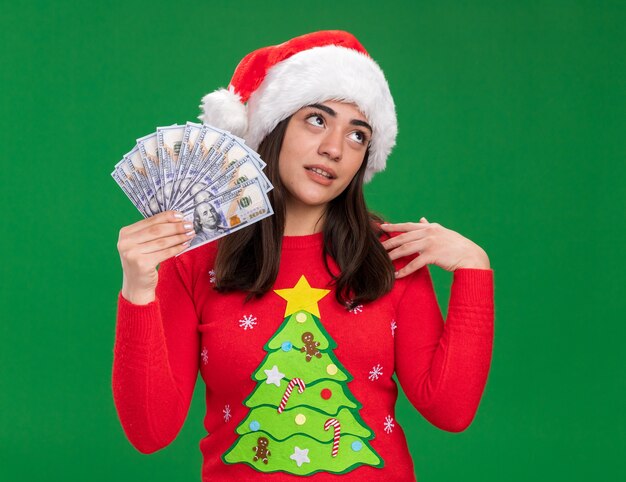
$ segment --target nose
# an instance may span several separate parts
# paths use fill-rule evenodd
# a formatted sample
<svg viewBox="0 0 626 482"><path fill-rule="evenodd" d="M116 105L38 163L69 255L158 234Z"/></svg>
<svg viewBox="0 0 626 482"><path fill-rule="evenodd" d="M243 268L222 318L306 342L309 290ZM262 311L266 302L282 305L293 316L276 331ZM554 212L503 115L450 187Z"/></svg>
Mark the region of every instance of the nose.
<svg viewBox="0 0 626 482"><path fill-rule="evenodd" d="M319 145L318 152L321 155L325 156L334 161L338 161L341 159L343 150L343 135L340 129L333 128L329 128L321 140Z"/></svg>

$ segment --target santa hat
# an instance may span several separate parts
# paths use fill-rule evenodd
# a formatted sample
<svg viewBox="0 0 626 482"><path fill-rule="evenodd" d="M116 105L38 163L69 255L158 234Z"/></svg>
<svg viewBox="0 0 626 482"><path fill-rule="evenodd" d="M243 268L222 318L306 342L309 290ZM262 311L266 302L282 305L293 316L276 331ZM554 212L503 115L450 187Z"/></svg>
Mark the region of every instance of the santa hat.
<svg viewBox="0 0 626 482"><path fill-rule="evenodd" d="M337 100L355 103L371 125L373 130L367 170L363 181L368 183L374 173L384 170L388 155L394 146L397 133L397 123L394 103L385 77L381 69L355 37L348 32L333 30L315 32L297 37L278 45L261 48L246 55L237 66L227 89L219 89L203 97L201 106L203 113L199 118L206 123L226 130L243 138L252 149L257 149L262 140L283 120L304 106L329 100Z"/></svg>

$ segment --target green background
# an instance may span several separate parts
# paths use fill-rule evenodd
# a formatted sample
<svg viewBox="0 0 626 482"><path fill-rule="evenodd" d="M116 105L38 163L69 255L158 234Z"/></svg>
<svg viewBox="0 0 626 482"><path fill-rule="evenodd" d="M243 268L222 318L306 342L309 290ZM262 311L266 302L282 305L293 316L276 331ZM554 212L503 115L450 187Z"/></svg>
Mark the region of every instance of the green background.
<svg viewBox="0 0 626 482"><path fill-rule="evenodd" d="M171 446L151 455L141 455L126 441L114 408L110 386L116 298L122 279L116 244L119 228L140 218L108 173L137 137L154 131L157 126L196 119L201 95L227 84L238 61L251 50L315 30L337 28L353 32L384 69L397 105L400 137L386 169L365 189L370 207L395 222L428 218L468 237L486 250L495 271L496 337L489 381L474 423L463 433L448 433L431 426L401 395L396 416L405 429L419 481L542 481L625 480L624 351L625 142L625 1L569 1L295 2L121 1L4 2L0 15L0 102L2 235L0 353L0 479L14 481L200 480L203 389L200 379L185 427ZM446 311L451 274L431 265L442 310Z"/></svg>

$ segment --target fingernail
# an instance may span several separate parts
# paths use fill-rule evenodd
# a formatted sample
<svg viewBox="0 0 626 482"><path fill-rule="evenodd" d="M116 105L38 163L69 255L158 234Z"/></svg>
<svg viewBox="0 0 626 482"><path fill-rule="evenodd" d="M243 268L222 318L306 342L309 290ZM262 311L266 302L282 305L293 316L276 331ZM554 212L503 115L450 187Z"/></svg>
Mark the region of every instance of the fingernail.
<svg viewBox="0 0 626 482"><path fill-rule="evenodd" d="M189 236L195 236L195 234L196 234L194 230L193 230L186 232L186 235Z"/></svg>
<svg viewBox="0 0 626 482"><path fill-rule="evenodd" d="M182 246L188 247L189 246L191 241L187 241L183 243L182 242Z"/></svg>
<svg viewBox="0 0 626 482"><path fill-rule="evenodd" d="M186 229L188 230L193 228L193 224L189 223L185 223L183 226L185 230Z"/></svg>
<svg viewBox="0 0 626 482"><path fill-rule="evenodd" d="M182 219L183 218L183 214L178 212L176 212L175 214L174 212L174 217L178 219Z"/></svg>
<svg viewBox="0 0 626 482"><path fill-rule="evenodd" d="M394 274L395 277L398 277L399 273L397 270Z"/></svg>

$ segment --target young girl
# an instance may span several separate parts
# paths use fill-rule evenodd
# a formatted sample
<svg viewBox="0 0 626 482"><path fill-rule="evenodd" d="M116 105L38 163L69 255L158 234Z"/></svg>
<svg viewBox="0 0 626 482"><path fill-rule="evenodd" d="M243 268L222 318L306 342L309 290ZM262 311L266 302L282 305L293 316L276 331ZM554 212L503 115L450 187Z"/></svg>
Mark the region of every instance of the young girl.
<svg viewBox="0 0 626 482"><path fill-rule="evenodd" d="M466 429L475 416L487 379L491 359L493 332L493 274L485 251L462 235L421 218L418 223L385 224L366 209L362 185L384 168L397 134L395 107L383 73L355 37L344 31L324 31L306 35L247 54L238 66L228 87L203 98L203 121L242 136L267 164L266 173L274 188L268 195L276 214L239 231L174 257L188 247L196 232L171 210L122 228L118 244L123 270L123 285L119 296L113 371L113 395L121 423L130 442L144 454L166 447L177 435L187 415L199 370L206 385L206 436L200 442L203 481L293 480L308 475L312 480L379 481L415 481L413 463L394 411L398 390L393 373L412 404L431 424L454 433ZM427 264L434 264L454 273L446 323L442 319Z"/></svg>

